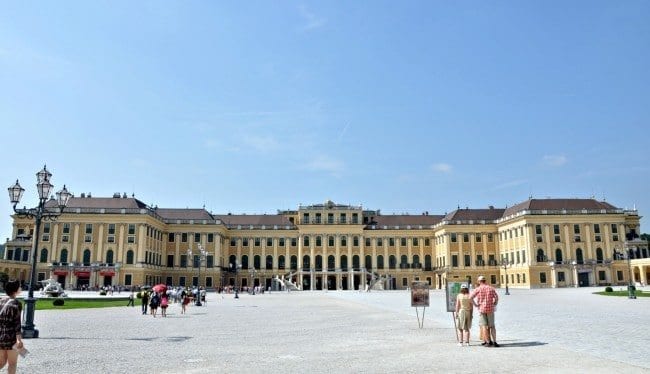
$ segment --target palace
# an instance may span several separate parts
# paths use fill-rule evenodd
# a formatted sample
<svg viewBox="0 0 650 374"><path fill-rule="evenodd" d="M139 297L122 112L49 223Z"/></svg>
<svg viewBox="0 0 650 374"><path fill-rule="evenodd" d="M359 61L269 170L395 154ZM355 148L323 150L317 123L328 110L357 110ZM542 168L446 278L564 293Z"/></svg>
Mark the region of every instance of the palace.
<svg viewBox="0 0 650 374"><path fill-rule="evenodd" d="M460 208L444 215L384 215L378 210L368 210L358 206L336 204L331 201L267 215L212 214L204 209L177 209L152 207L133 197L117 194L112 197L95 197L83 195L71 198L63 214L55 221L43 221L41 233L34 233L34 221L14 215L12 235L1 254L0 269L11 277L29 282L33 235L41 235L37 255L37 280L54 278L66 288L101 285L201 285L210 289L229 285L239 287L254 286L275 287L274 279L285 279L301 290L352 290L379 285L386 289L405 289L413 281L427 281L432 288L442 288L447 281L474 281L483 274L494 286L519 288L568 287L627 284L631 279L646 285L650 270L650 254L647 243L636 239L640 231L640 217L636 210L624 210L605 202L592 199L530 199L511 207L482 209ZM57 206L52 199L47 206Z"/></svg>

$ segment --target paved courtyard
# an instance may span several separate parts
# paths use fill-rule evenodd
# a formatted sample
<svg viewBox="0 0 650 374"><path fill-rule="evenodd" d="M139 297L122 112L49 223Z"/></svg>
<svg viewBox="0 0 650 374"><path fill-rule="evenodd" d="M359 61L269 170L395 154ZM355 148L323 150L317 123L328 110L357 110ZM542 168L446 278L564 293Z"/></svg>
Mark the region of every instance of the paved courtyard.
<svg viewBox="0 0 650 374"><path fill-rule="evenodd" d="M19 373L115 373L144 371L164 373L207 373L222 372L245 373L359 373L500 372L602 372L633 373L650 372L650 298L630 299L592 295L594 288L575 289L513 290L508 297L499 289L501 299L497 313L498 340L502 348L484 348L479 345L476 321L472 331L474 347L457 347L451 315L445 311L445 295L443 291L431 291L431 307L426 309L423 328L419 330L415 310L406 291L369 292L299 292L241 296L209 294L205 307L190 307L187 314L181 315L179 305L170 306L167 319L141 315L139 304L133 307L59 311L37 311L35 321L42 338L25 341L31 355L19 361Z"/></svg>

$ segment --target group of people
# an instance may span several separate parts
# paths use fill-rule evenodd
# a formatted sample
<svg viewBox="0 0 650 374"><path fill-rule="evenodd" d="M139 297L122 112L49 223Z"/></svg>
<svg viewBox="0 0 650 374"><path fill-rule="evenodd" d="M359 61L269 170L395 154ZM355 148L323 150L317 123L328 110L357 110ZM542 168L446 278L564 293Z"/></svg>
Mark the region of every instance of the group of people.
<svg viewBox="0 0 650 374"><path fill-rule="evenodd" d="M470 333L473 316L473 311L475 307L479 309L479 321L481 345L487 347L500 347L496 340L496 333L494 315L499 299L498 295L495 289L488 284L484 276L478 276L479 286L470 293L469 288L467 284L463 284L456 300L455 311L459 342L459 346L470 346Z"/></svg>
<svg viewBox="0 0 650 374"><path fill-rule="evenodd" d="M181 306L181 314L186 314L187 306L192 301L200 297L205 302L205 289L195 289L191 290L180 286L177 290L172 288L157 292L155 291L142 291L141 298L143 315L150 314L155 318L157 315L158 310L160 307L162 317L167 317L167 309L170 303L179 303ZM128 306L133 306L133 294L130 294Z"/></svg>

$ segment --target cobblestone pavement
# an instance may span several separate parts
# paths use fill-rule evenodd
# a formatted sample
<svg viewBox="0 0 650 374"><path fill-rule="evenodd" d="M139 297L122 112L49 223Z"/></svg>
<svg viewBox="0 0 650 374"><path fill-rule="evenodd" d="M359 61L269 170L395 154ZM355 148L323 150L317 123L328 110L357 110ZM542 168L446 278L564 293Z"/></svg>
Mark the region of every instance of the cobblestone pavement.
<svg viewBox="0 0 650 374"><path fill-rule="evenodd" d="M136 307L127 307L58 311L37 311L35 321L42 338L25 341L30 354L19 362L19 373L119 373L143 371L165 373L231 373L335 373L524 372L588 372L650 373L650 298L629 299L591 295L597 289L511 290L509 297L502 294L497 313L498 338L503 348L482 348L477 342L478 325L473 326L474 347L457 347L451 316L445 311L443 291L431 291L431 307L426 309L424 327L420 329L407 291L369 292L302 292L243 295L238 300L229 295L209 294L206 306L191 306L185 315L180 314L180 305L170 305L167 318L143 316L136 300Z"/></svg>

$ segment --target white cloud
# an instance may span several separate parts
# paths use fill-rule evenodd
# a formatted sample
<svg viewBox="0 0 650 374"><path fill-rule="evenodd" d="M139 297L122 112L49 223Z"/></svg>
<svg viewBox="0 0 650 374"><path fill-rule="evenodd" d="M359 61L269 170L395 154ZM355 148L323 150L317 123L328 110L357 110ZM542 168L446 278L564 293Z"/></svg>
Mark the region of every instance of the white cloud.
<svg viewBox="0 0 650 374"><path fill-rule="evenodd" d="M305 22L305 24L301 28L302 31L309 31L317 29L323 27L327 23L327 19L317 16L306 8L303 4L299 8L300 14Z"/></svg>
<svg viewBox="0 0 650 374"><path fill-rule="evenodd" d="M566 156L562 155L544 155L542 159L542 163L546 166L554 167L558 167L562 166L567 163L567 159Z"/></svg>
<svg viewBox="0 0 650 374"><path fill-rule="evenodd" d="M444 163L436 163L431 166L431 169L436 172L443 173L449 173L452 171L452 167L450 164Z"/></svg>

